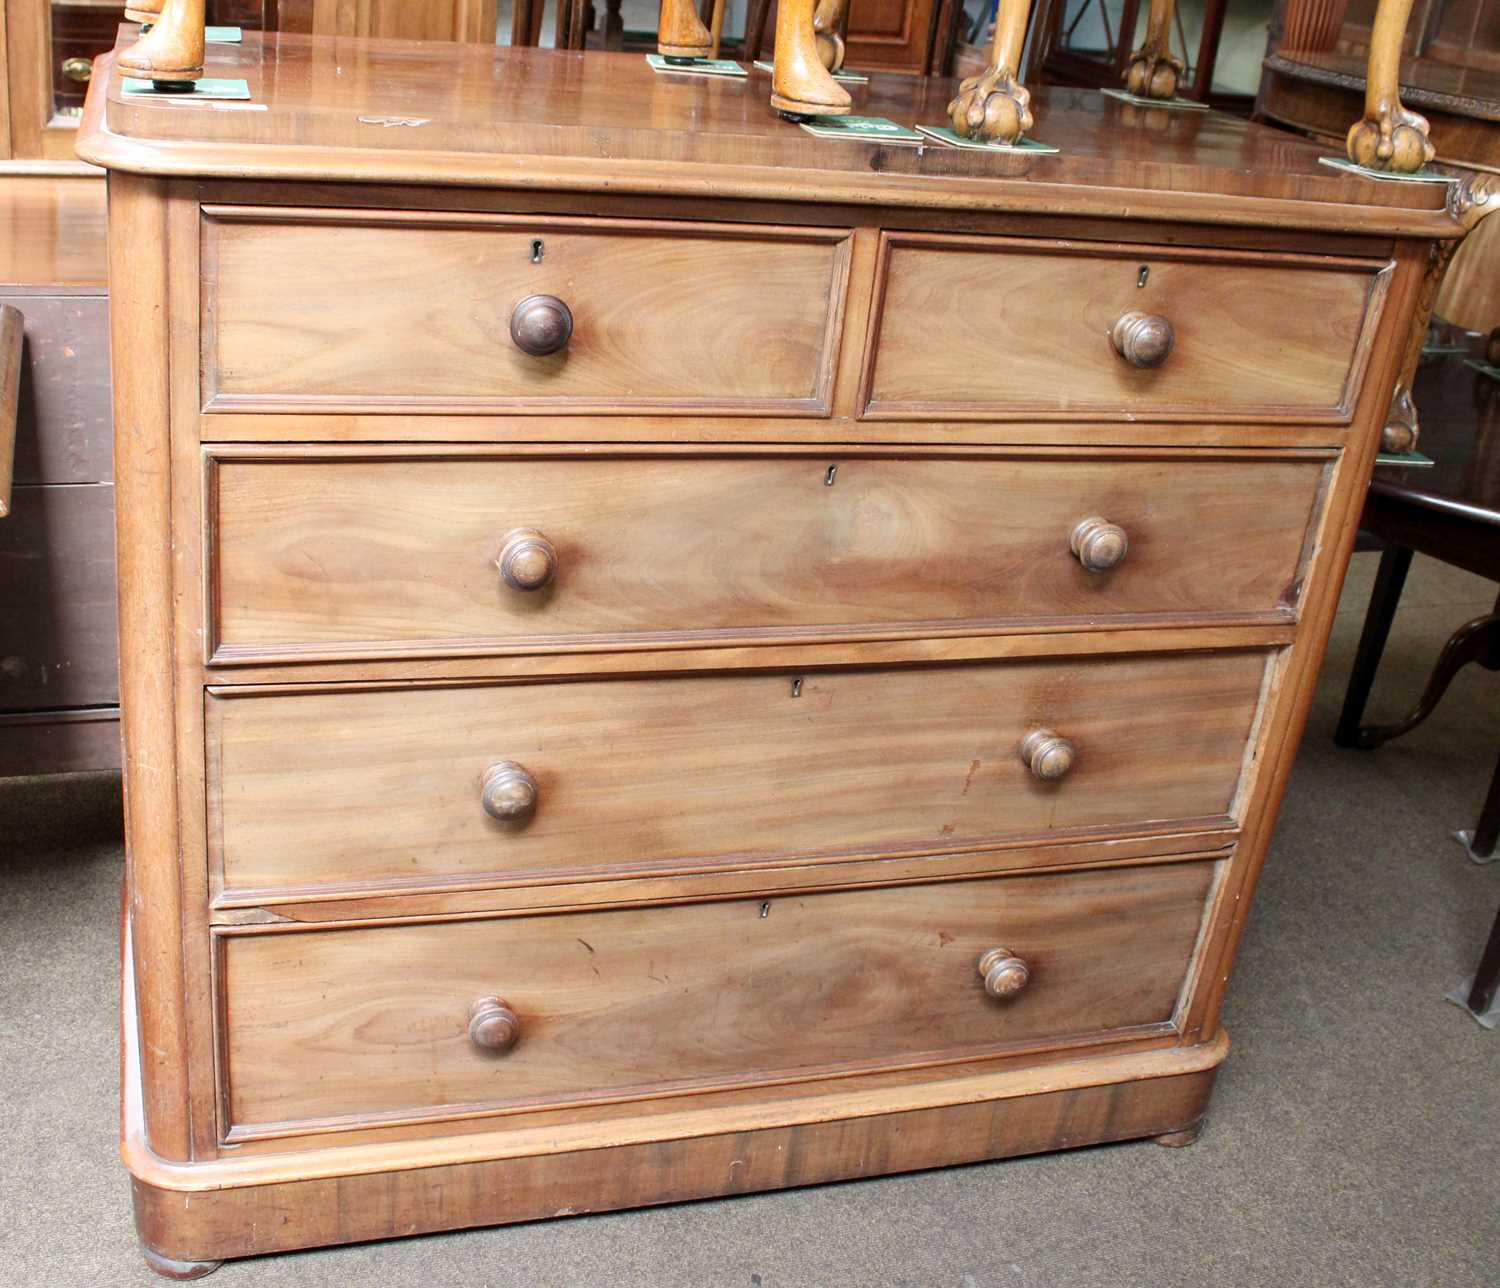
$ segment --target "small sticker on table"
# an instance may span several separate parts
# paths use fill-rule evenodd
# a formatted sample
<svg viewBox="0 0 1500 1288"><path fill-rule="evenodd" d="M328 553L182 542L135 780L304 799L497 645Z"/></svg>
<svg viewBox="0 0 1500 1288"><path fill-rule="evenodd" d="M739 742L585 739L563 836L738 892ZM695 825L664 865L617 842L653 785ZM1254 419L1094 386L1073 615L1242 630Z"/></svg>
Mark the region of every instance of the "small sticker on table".
<svg viewBox="0 0 1500 1288"><path fill-rule="evenodd" d="M1378 453L1376 460L1377 465L1409 467L1433 467L1436 461L1420 452L1414 450L1402 453Z"/></svg>
<svg viewBox="0 0 1500 1288"><path fill-rule="evenodd" d="M152 97L187 101L208 99L229 100L247 100L251 97L247 81L239 79L204 78L191 83L191 91L185 88L161 89L151 80L126 77L122 82L122 93L129 96Z"/></svg>
<svg viewBox="0 0 1500 1288"><path fill-rule="evenodd" d="M832 73L834 80L846 83L863 84L869 81L869 75L846 69L841 69ZM770 73L774 71L774 63L769 60L758 60L753 63L755 69Z"/></svg>
<svg viewBox="0 0 1500 1288"><path fill-rule="evenodd" d="M646 54L646 60L653 70L659 73L738 78L746 77L748 73L740 63L727 59L687 58L677 59L657 54Z"/></svg>
<svg viewBox="0 0 1500 1288"><path fill-rule="evenodd" d="M965 149L1007 153L1019 153L1039 155L1053 155L1061 152L1059 147L1025 137L1013 144L976 140L957 135L950 127L935 127L919 124L915 127L923 136L948 146Z"/></svg>
<svg viewBox="0 0 1500 1288"><path fill-rule="evenodd" d="M1475 360L1466 360L1465 365L1475 370L1481 375L1490 379L1500 381L1500 367L1494 366Z"/></svg>
<svg viewBox="0 0 1500 1288"><path fill-rule="evenodd" d="M241 27L235 26L206 26L205 31L205 39L207 43L231 44L242 43L243 39L243 31Z"/></svg>
<svg viewBox="0 0 1500 1288"><path fill-rule="evenodd" d="M1180 110L1203 111L1210 110L1207 103L1178 96L1168 99L1156 99L1137 95L1125 90L1108 88L1101 91L1104 96L1142 108L1159 108L1169 110Z"/></svg>
<svg viewBox="0 0 1500 1288"><path fill-rule="evenodd" d="M922 137L914 131L887 118L846 115L816 118L800 122L801 128L820 138L854 139L871 143L893 143L913 145L922 143Z"/></svg>

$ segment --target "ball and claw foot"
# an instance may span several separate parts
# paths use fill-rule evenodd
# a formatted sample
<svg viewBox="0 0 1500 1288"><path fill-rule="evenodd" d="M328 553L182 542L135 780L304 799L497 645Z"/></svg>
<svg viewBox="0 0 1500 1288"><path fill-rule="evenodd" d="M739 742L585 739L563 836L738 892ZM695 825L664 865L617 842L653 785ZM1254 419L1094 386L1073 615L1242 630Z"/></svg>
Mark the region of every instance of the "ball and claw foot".
<svg viewBox="0 0 1500 1288"><path fill-rule="evenodd" d="M1428 138L1429 128L1426 118L1398 104L1377 117L1366 116L1350 128L1346 141L1347 154L1353 162L1368 169L1404 174L1415 173L1435 158L1435 151Z"/></svg>
<svg viewBox="0 0 1500 1288"><path fill-rule="evenodd" d="M1204 1119L1183 1130L1163 1134L1150 1138L1157 1144L1164 1147L1175 1148L1190 1146L1198 1140L1205 1124Z"/></svg>
<svg viewBox="0 0 1500 1288"><path fill-rule="evenodd" d="M1133 53L1125 75L1126 90L1137 97L1168 101L1176 97L1179 82L1185 70L1184 62L1169 52L1155 52L1147 47Z"/></svg>
<svg viewBox="0 0 1500 1288"><path fill-rule="evenodd" d="M1386 453L1401 454L1415 451L1420 432L1419 416L1409 389L1399 385L1393 396L1381 434L1380 450Z"/></svg>
<svg viewBox="0 0 1500 1288"><path fill-rule="evenodd" d="M949 105L948 111L955 134L977 140L1013 145L1018 142L1033 125L1029 92L1016 78L1014 72L997 66L961 82L959 94Z"/></svg>
<svg viewBox="0 0 1500 1288"><path fill-rule="evenodd" d="M162 1277L174 1281L186 1281L201 1278L211 1273L222 1264L218 1261L181 1261L166 1257L147 1248L142 1248L142 1253L148 1267Z"/></svg>

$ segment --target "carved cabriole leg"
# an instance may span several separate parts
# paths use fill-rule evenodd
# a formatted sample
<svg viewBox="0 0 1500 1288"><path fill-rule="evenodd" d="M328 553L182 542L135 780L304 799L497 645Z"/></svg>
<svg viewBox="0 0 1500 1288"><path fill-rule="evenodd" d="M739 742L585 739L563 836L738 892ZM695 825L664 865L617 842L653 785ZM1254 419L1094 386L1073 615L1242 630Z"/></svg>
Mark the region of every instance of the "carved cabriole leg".
<svg viewBox="0 0 1500 1288"><path fill-rule="evenodd" d="M712 36L699 17L693 0L662 0L659 20L658 51L661 55L677 58L708 57L712 48Z"/></svg>
<svg viewBox="0 0 1500 1288"><path fill-rule="evenodd" d="M1017 79L1032 0L1000 0L992 65L985 73L961 82L959 95L948 106L955 133L978 140L1013 144L1020 140L1033 124L1028 92Z"/></svg>
<svg viewBox="0 0 1500 1288"><path fill-rule="evenodd" d="M819 57L814 31L814 7L818 0L779 0L775 41L772 104L777 110L794 115L839 115L848 113L851 103L850 96L833 78Z"/></svg>
<svg viewBox="0 0 1500 1288"><path fill-rule="evenodd" d="M813 21L818 56L821 62L832 74L843 67L845 55L845 42L842 29L847 0L818 0Z"/></svg>
<svg viewBox="0 0 1500 1288"><path fill-rule="evenodd" d="M1443 278L1461 239L1434 243L1420 291L1410 333L1407 339L1399 375L1381 435L1381 450L1387 452L1415 451L1420 434L1419 415L1410 393L1416 374Z"/></svg>
<svg viewBox="0 0 1500 1288"><path fill-rule="evenodd" d="M205 44L205 0L167 0L160 18L145 35L119 56L118 66L128 75L151 80L159 85L176 85L187 88L202 75Z"/></svg>
<svg viewBox="0 0 1500 1288"><path fill-rule="evenodd" d="M1405 108L1399 98L1398 76L1402 41L1414 0L1380 0L1371 33L1364 117L1349 130L1346 143L1348 158L1365 168L1410 174L1421 169L1436 155L1428 139L1429 127L1426 118Z"/></svg>
<svg viewBox="0 0 1500 1288"><path fill-rule="evenodd" d="M1132 54L1125 76L1126 86L1130 93L1147 98L1169 100L1176 96L1179 80L1185 69L1184 63L1170 52L1170 40L1176 0L1151 0L1144 44Z"/></svg>

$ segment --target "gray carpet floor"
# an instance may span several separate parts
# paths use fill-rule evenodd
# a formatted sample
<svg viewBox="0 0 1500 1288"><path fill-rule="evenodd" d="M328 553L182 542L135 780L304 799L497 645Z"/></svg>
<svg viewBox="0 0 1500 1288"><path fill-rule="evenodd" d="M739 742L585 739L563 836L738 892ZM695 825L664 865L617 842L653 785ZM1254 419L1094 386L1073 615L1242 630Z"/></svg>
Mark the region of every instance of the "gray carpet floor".
<svg viewBox="0 0 1500 1288"><path fill-rule="evenodd" d="M577 1285L766 1288L992 1288L1043 1285L1494 1285L1500 1281L1500 1032L1486 1032L1442 995L1473 968L1500 899L1500 868L1470 865L1447 833L1474 822L1500 742L1500 677L1470 669L1426 727L1376 753L1336 751L1330 738L1376 558L1357 555L1324 676L1225 1013L1234 1043L1203 1139L1190 1150L1131 1144L789 1192L320 1251L226 1265L214 1285ZM116 904L121 869L117 777L98 775L0 781L0 1285L157 1285L135 1252L126 1179L116 1157ZM1418 692L1440 643L1460 621L1491 609L1492 586L1419 558L1369 714L1395 717Z"/></svg>

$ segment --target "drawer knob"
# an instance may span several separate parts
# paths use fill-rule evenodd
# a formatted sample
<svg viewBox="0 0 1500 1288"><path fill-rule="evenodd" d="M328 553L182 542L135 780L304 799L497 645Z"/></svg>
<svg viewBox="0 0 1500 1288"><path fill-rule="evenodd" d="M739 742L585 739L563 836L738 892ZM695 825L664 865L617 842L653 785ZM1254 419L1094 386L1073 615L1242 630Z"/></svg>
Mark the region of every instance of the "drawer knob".
<svg viewBox="0 0 1500 1288"><path fill-rule="evenodd" d="M522 299L514 308L510 323L510 334L515 344L524 352L532 356L548 356L559 352L567 346L573 330L573 317L567 305L557 297L544 294L533 294Z"/></svg>
<svg viewBox="0 0 1500 1288"><path fill-rule="evenodd" d="M1118 353L1134 367L1142 369L1154 368L1163 364L1172 351L1175 336L1172 324L1164 317L1139 310L1130 310L1120 316L1112 327L1111 338Z"/></svg>
<svg viewBox="0 0 1500 1288"><path fill-rule="evenodd" d="M1100 516L1090 516L1078 522L1071 533L1070 544L1072 551L1084 568L1092 572L1103 572L1112 569L1122 562L1128 550L1128 537L1124 529Z"/></svg>
<svg viewBox="0 0 1500 1288"><path fill-rule="evenodd" d="M978 961L978 973L983 980L986 992L992 997L999 999L1007 999L1021 992L1028 985L1031 975L1030 966L1021 958L1014 955L1007 948L994 948L984 953Z"/></svg>
<svg viewBox="0 0 1500 1288"><path fill-rule="evenodd" d="M61 65L61 69L66 79L79 84L90 82L91 77L92 63L88 58L77 56L64 59Z"/></svg>
<svg viewBox="0 0 1500 1288"><path fill-rule="evenodd" d="M506 535L502 540L497 566L506 585L518 591L534 591L544 588L553 580L557 569L558 559L556 548L536 529L516 529Z"/></svg>
<svg viewBox="0 0 1500 1288"><path fill-rule="evenodd" d="M502 998L491 996L478 999L471 1005L468 1029L470 1039L477 1046L487 1050L503 1053L513 1049L520 1036L520 1019Z"/></svg>
<svg viewBox="0 0 1500 1288"><path fill-rule="evenodd" d="M499 821L507 823L525 823L534 815L538 803L539 789L536 779L524 766L512 761L502 761L489 766L485 771L482 782L482 804L487 814Z"/></svg>
<svg viewBox="0 0 1500 1288"><path fill-rule="evenodd" d="M1050 730L1037 728L1026 735L1020 745L1021 758L1036 778L1043 781L1055 781L1064 777L1071 769L1075 759L1076 749L1070 741Z"/></svg>

